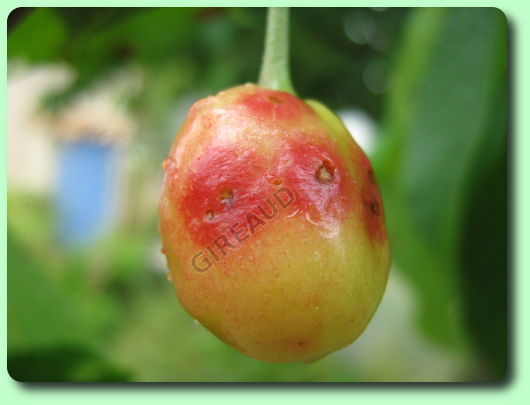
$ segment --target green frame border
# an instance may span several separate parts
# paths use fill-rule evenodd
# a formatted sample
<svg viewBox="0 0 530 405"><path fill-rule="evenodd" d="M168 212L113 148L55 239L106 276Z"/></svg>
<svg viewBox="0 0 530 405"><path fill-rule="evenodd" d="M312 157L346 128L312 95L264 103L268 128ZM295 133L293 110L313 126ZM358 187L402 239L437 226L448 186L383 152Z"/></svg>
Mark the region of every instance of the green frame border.
<svg viewBox="0 0 530 405"><path fill-rule="evenodd" d="M145 6L288 6L296 7L341 6L353 7L381 6L421 7L450 6L495 7L504 12L509 22L511 51L511 91L512 235L510 240L512 256L511 296L512 300L511 372L506 382L499 384L388 384L318 384L302 385L280 384L268 385L220 384L197 385L159 384L25 384L14 381L7 372L6 350L7 324L6 298L2 300L0 315L2 376L0 380L0 397L12 404L30 401L58 404L84 404L121 394L120 399L130 404L142 404L155 393L156 400L175 401L175 394L180 400L207 401L218 401L222 403L247 403L251 399L254 404L267 403L280 397L291 397L309 404L318 403L331 398L340 401L373 401L377 403L387 400L400 403L443 404L456 398L479 401L484 405L490 403L497 404L502 401L519 403L530 398L530 350L522 342L530 342L530 319L521 308L530 309L530 294L525 294L525 286L530 288L530 272L522 270L530 268L530 249L522 249L530 243L530 213L519 208L530 207L530 182L523 182L523 173L530 173L530 159L525 159L530 153L530 137L521 134L530 135L530 74L530 2L525 0L485 1L470 0L464 1L435 1L431 0L395 2L389 1L340 1L324 2L315 0L305 1L280 1L260 2L256 0L238 1L215 1L181 2L169 0L147 1L132 0L126 1L104 1L100 0L72 2L61 0L41 2L4 0L0 6L7 37L7 17L14 8L28 6L74 6L78 7ZM1 69L4 80L2 86L4 96L1 101L2 106L3 136L1 160L3 169L1 209L6 214L2 216L2 261L4 269L0 282L0 290L3 296L7 296L6 271L7 261L6 250L7 206L7 152L6 135L7 121L6 88L7 76L6 39L0 43L3 56Z"/></svg>

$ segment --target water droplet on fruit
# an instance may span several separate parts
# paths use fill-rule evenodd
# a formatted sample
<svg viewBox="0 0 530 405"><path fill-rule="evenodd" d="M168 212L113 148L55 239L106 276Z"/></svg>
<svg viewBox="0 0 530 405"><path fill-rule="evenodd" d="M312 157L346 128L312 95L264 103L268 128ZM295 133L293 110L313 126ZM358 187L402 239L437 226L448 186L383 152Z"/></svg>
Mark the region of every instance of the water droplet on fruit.
<svg viewBox="0 0 530 405"><path fill-rule="evenodd" d="M306 212L305 215L306 220L308 221L312 224L317 226L320 225L320 224L312 219L310 213L308 212Z"/></svg>
<svg viewBox="0 0 530 405"><path fill-rule="evenodd" d="M290 218L296 215L300 212L300 209L297 209L290 214L285 217Z"/></svg>
<svg viewBox="0 0 530 405"><path fill-rule="evenodd" d="M176 168L177 163L176 162L173 158L169 157L165 159L164 160L162 164L162 169L167 173L168 173L175 170Z"/></svg>
<svg viewBox="0 0 530 405"><path fill-rule="evenodd" d="M330 161L326 160L324 161L323 161L321 166L316 170L315 174L316 180L323 184L331 182L334 178L334 174L335 168L333 164Z"/></svg>
<svg viewBox="0 0 530 405"><path fill-rule="evenodd" d="M166 275L166 277L167 281L172 282L172 276L170 272L169 271Z"/></svg>

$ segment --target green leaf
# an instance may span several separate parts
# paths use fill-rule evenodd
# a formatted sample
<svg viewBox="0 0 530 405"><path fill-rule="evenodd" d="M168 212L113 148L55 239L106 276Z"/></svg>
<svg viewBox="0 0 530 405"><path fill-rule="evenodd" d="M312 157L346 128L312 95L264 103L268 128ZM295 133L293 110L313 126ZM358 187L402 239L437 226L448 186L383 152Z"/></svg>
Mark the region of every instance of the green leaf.
<svg viewBox="0 0 530 405"><path fill-rule="evenodd" d="M66 41L68 32L63 20L58 16L52 8L37 8L26 18L9 34L8 39L7 54L9 59L14 58L21 58L33 63L46 62L58 57L59 54Z"/></svg>
<svg viewBox="0 0 530 405"><path fill-rule="evenodd" d="M126 381L130 379L129 375L102 357L105 348L102 342L101 327L107 320L104 312L107 308L104 297L93 297L92 302L88 302L89 295L84 291L68 290L52 277L49 271L61 269L44 269L51 264L41 260L35 250L19 240L21 233L8 229L7 251L8 255L8 310L7 315L8 369L11 376L18 381ZM98 300L94 306L94 298Z"/></svg>
<svg viewBox="0 0 530 405"><path fill-rule="evenodd" d="M25 382L123 382L130 381L131 377L127 372L117 368L105 359L83 346L69 345L63 345L46 349L33 349L28 351L8 355L8 370L11 377L18 381Z"/></svg>
<svg viewBox="0 0 530 405"><path fill-rule="evenodd" d="M33 259L32 253L8 231L7 251L8 256L8 347L10 351L22 350L29 347L40 347L68 343L87 343L86 332L80 319L78 310L72 301L57 284L44 273Z"/></svg>
<svg viewBox="0 0 530 405"><path fill-rule="evenodd" d="M464 348L470 343L468 338L477 336L476 328L485 328L485 322L470 322L470 313L487 309L479 303L488 299L488 290L478 292L475 283L480 281L479 267L495 275L480 284L497 292L506 287L506 262L502 260L484 262L481 250L487 246L499 259L506 256L506 233L496 231L506 226L506 216L495 217L496 227L487 226L493 222L488 213L502 208L486 206L478 197L506 200L506 178L502 163L506 158L506 93L507 29L506 18L499 10L491 8L474 8L430 9L416 9L411 18L394 72L391 92L388 100L383 143L374 160L383 190L391 241L396 262L416 287L420 302L419 317L421 328L435 341L451 347ZM505 331L506 306L501 303L495 308L487 307L495 312L494 319L498 320L499 336ZM493 171L501 180L487 182ZM498 352L506 354L500 338ZM485 180L488 188L480 187Z"/></svg>

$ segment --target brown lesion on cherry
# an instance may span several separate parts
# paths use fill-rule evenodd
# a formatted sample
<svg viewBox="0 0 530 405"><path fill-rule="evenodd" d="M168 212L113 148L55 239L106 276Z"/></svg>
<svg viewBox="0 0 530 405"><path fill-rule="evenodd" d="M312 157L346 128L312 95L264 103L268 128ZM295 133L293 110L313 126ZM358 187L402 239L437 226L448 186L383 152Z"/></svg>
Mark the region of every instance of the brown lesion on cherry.
<svg viewBox="0 0 530 405"><path fill-rule="evenodd" d="M372 184L376 184L376 181L375 174L372 168L370 168L369 170L368 168L367 174L369 179Z"/></svg>
<svg viewBox="0 0 530 405"><path fill-rule="evenodd" d="M228 188L226 188L221 191L219 198L220 202L227 206L227 207L231 207L233 203L234 199L234 191Z"/></svg>
<svg viewBox="0 0 530 405"><path fill-rule="evenodd" d="M323 160L322 164L319 166L315 173L315 177L318 182L324 184L329 183L334 180L335 176L335 167L331 161L327 160Z"/></svg>
<svg viewBox="0 0 530 405"><path fill-rule="evenodd" d="M223 188L220 193L218 197L220 202L226 206L226 207L231 208L233 204L234 198L234 193L232 189L228 188ZM214 220L216 215L214 209L209 208L211 209L206 210L206 211L204 215L204 220L207 222L211 222Z"/></svg>
<svg viewBox="0 0 530 405"><path fill-rule="evenodd" d="M280 178L276 177L275 177L271 179L270 182L271 183L275 185L280 185L282 184L282 180Z"/></svg>
<svg viewBox="0 0 530 405"><path fill-rule="evenodd" d="M371 213L375 216L379 216L380 212L380 208L378 202L376 201L370 201L369 204L369 208Z"/></svg>
<svg viewBox="0 0 530 405"><path fill-rule="evenodd" d="M372 185L369 187L371 191L369 194L371 195L368 200L367 203L368 208L371 214L375 216L379 216L381 211L379 202L374 191L374 185L376 188L376 183L375 174L372 168L370 166L366 172L369 180Z"/></svg>
<svg viewBox="0 0 530 405"><path fill-rule="evenodd" d="M271 96L267 96L267 99L271 102L275 104L283 104L284 100L279 97L274 95L269 95Z"/></svg>
<svg viewBox="0 0 530 405"><path fill-rule="evenodd" d="M205 212L205 217L204 217L207 222L212 222L215 216L214 210L210 209Z"/></svg>

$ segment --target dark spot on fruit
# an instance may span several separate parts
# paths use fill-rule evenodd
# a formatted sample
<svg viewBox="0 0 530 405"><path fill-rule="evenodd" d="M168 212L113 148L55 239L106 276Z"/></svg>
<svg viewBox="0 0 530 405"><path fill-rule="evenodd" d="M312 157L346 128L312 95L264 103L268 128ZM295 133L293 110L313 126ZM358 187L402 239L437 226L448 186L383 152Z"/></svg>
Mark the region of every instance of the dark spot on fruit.
<svg viewBox="0 0 530 405"><path fill-rule="evenodd" d="M283 102L284 101L280 98L276 96L272 95L271 95L267 97L268 100L275 104L282 104Z"/></svg>
<svg viewBox="0 0 530 405"><path fill-rule="evenodd" d="M374 184L376 183L375 176L373 169L370 168L367 173L368 173L368 177L371 183Z"/></svg>
<svg viewBox="0 0 530 405"><path fill-rule="evenodd" d="M215 215L213 211L214 210L207 210L205 214L205 220L209 222L210 222L214 219Z"/></svg>
<svg viewBox="0 0 530 405"><path fill-rule="evenodd" d="M185 190L180 198L180 205L185 213L183 217L187 230L195 242L205 248L216 238L229 230L230 226L236 223L244 223L246 214L252 211L270 195L270 185L265 177L269 168L265 169L265 159L250 150L242 150L240 145L208 148L191 164L190 175L185 178L181 187ZM207 220L206 214L210 209L214 214L213 220ZM231 207L227 206L232 192L233 198Z"/></svg>
<svg viewBox="0 0 530 405"><path fill-rule="evenodd" d="M373 201L369 203L370 209L371 213L377 216L379 215L380 211L378 203L375 201Z"/></svg>
<svg viewBox="0 0 530 405"><path fill-rule="evenodd" d="M328 160L324 160L321 166L316 170L315 175L316 178L318 182L325 184L330 182L334 179L335 175L334 176L335 169L334 165Z"/></svg>
<svg viewBox="0 0 530 405"><path fill-rule="evenodd" d="M311 107L296 97L288 93L284 92L265 89L263 89L245 95L239 100L239 104L246 112L263 121L264 125L272 125L275 127L282 123L292 122L294 120L302 119L302 117L313 117L317 114Z"/></svg>
<svg viewBox="0 0 530 405"><path fill-rule="evenodd" d="M282 184L282 180L278 178L274 178L271 180L272 184L278 185Z"/></svg>
<svg viewBox="0 0 530 405"><path fill-rule="evenodd" d="M298 342L299 346L302 346L307 345L307 342L301 341Z"/></svg>
<svg viewBox="0 0 530 405"><path fill-rule="evenodd" d="M233 203L234 198L234 194L232 190L230 189L224 189L220 194L219 198L221 203L225 204L227 207L231 207Z"/></svg>

